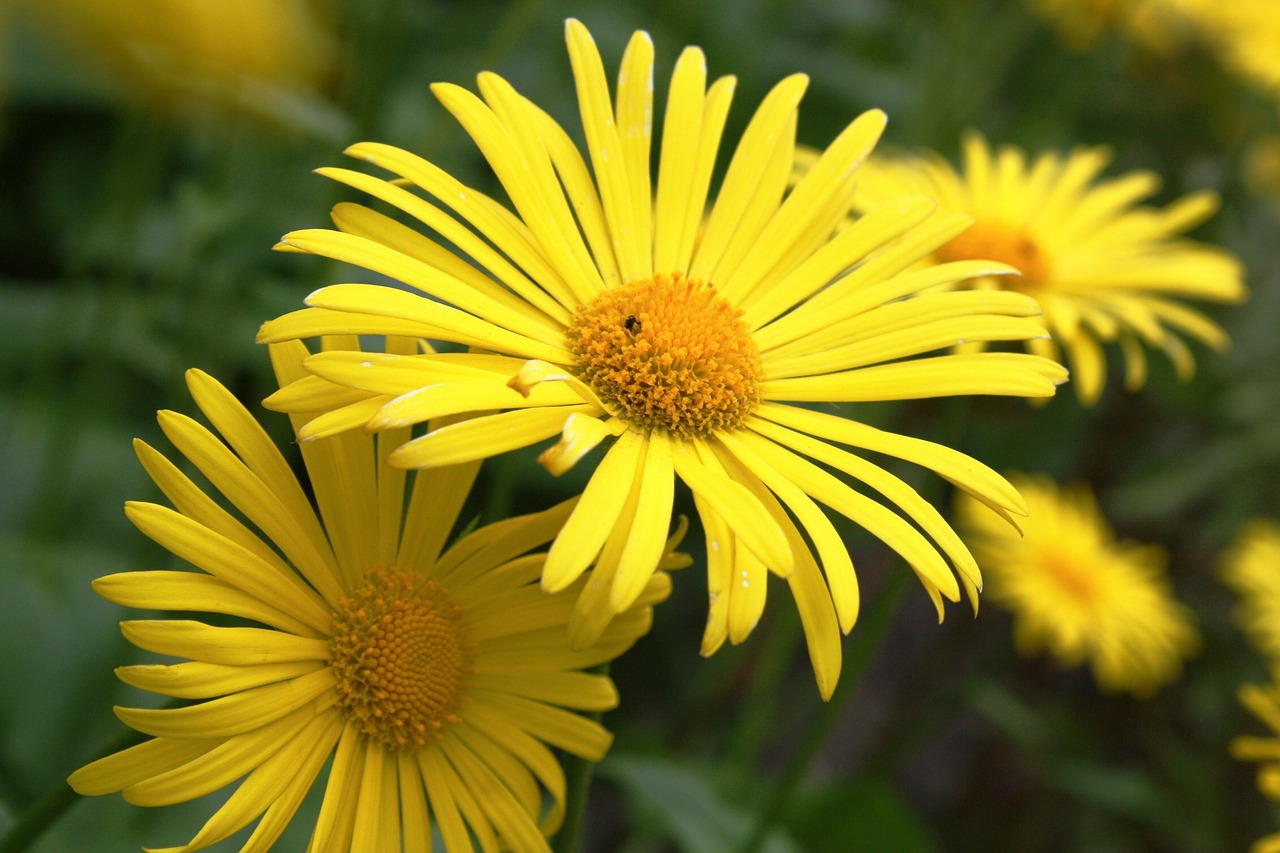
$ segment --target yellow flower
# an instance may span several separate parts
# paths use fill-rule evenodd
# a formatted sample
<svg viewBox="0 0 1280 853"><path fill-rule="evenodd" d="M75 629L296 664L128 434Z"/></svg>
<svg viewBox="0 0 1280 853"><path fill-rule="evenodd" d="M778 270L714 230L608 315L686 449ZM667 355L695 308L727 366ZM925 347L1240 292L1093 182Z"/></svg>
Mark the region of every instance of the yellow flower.
<svg viewBox="0 0 1280 853"><path fill-rule="evenodd" d="M392 172L394 181L340 168L320 172L402 210L440 236L440 242L361 205L340 204L333 213L338 229L290 232L279 248L322 255L392 277L421 293L379 285L341 284L313 292L305 309L264 324L259 340L276 341L335 332L414 335L468 345L473 352L403 357L328 352L307 360L315 379L275 395L267 405L286 411L333 409L303 430L303 438L355 428L400 428L446 414L480 415L414 439L391 454L390 463L416 469L487 457L561 435L540 460L554 474L562 473L603 442L608 448L547 560L542 586L559 591L599 555L596 580L582 599L571 628L575 644L590 643L612 615L628 608L663 554L677 477L690 486L707 535L710 612L701 652L745 639L763 612L768 571L788 579L804 624L820 692L829 697L840 668L840 634L854 625L860 600L850 556L819 501L868 529L905 557L939 607L981 586L975 561L937 511L903 480L839 445L886 454L928 467L1006 514L1023 512L1019 495L990 469L949 448L872 428L827 410L784 404L880 401L967 394L1050 396L1066 374L1059 364L1027 354L945 353L958 340L1021 340L1043 334L1034 301L1020 294L949 293L905 299L941 283L1012 269L975 260L909 271L916 260L960 234L969 220L920 198L895 199L846 229L857 167L880 136L886 117L874 110L854 120L789 194L797 111L808 78L789 76L769 93L746 128L712 205L707 197L735 80L708 82L702 51L687 47L671 75L656 182L650 179L654 49L646 33L636 33L625 50L613 104L600 55L583 24L570 20L566 30L592 172L564 129L496 74L479 75L480 98L457 86L439 83L432 90L475 140L514 206L513 211L413 154L375 142L355 145L346 153ZM823 465L849 475L888 501L897 511L846 484Z"/></svg>
<svg viewBox="0 0 1280 853"><path fill-rule="evenodd" d="M1263 687L1245 684L1240 691L1240 702L1271 730L1271 735L1264 737L1243 735L1235 738L1230 745L1231 754L1237 759L1261 763L1257 779L1258 790L1271 801L1280 804L1280 688L1274 685ZM1251 853L1280 853L1280 831L1259 839L1250 847Z"/></svg>
<svg viewBox="0 0 1280 853"><path fill-rule="evenodd" d="M1194 23L1210 44L1221 56L1225 64L1246 80L1280 97L1280 6L1272 0L1232 0L1228 3L1211 0L1174 0L1186 17Z"/></svg>
<svg viewBox="0 0 1280 853"><path fill-rule="evenodd" d="M1082 486L1060 492L1048 478L1016 476L1009 478L1026 499L1029 513L1021 534L990 522L989 514L964 497L958 507L960 521L989 580L991 600L1013 612L1015 642L1021 652L1032 653L1045 649L1067 667L1089 661L1100 687L1112 691L1126 690L1142 697L1179 676L1183 659L1197 650L1200 642L1189 611L1173 598L1164 571L1164 556L1157 547L1116 541L1090 492Z"/></svg>
<svg viewBox="0 0 1280 853"><path fill-rule="evenodd" d="M127 94L167 110L186 110L194 103L241 109L271 120L298 120L315 113L320 91L328 85L337 54L333 36L310 0L221 0L215 3L169 0L102 2L95 0L58 0L54 2L26 2L26 6L77 54L106 69ZM309 112L300 106L312 101Z"/></svg>
<svg viewBox="0 0 1280 853"><path fill-rule="evenodd" d="M1187 23L1177 9L1178 0L1029 0L1029 5L1057 26L1068 45L1077 50L1084 50L1092 47L1104 33L1114 28L1144 47L1161 55L1175 52L1187 39Z"/></svg>
<svg viewBox="0 0 1280 853"><path fill-rule="evenodd" d="M485 849L542 850L563 817L566 779L549 746L597 761L611 744L609 732L577 711L603 711L617 705L616 691L608 677L580 671L617 657L650 628L651 606L669 594L669 576L656 573L631 608L588 649L570 650L565 631L574 595L547 596L536 584L546 554L530 553L557 534L572 504L491 524L446 544L479 465L438 468L412 475L385 465L384 454L404 433L375 437L354 433L302 445L318 513L266 432L222 386L202 372L188 372L188 388L218 434L175 412L160 413L161 429L239 514L230 513L155 449L135 441L138 457L176 509L148 503L128 503L127 515L144 533L200 571L138 571L100 577L93 586L105 598L128 607L212 614L211 624L187 618L125 621L122 632L137 647L188 661L121 667L117 675L132 686L194 703L172 709L116 708L122 721L153 739L80 768L68 781L82 795L119 792L134 805L159 806L188 801L232 785L235 791L182 850L206 848L262 817L242 851L270 850L328 761L332 761L310 850L401 850L429 850L433 825L449 850L470 850L472 837ZM297 342L271 349L278 378L285 385L301 377L306 348Z"/></svg>
<svg viewBox="0 0 1280 853"><path fill-rule="evenodd" d="M1280 523L1267 519L1255 519L1242 529L1235 545L1224 558L1223 580L1240 596L1240 604L1237 614L1240 625L1256 648L1280 671Z"/></svg>
<svg viewBox="0 0 1280 853"><path fill-rule="evenodd" d="M1246 297L1240 264L1225 250L1177 237L1212 214L1218 198L1211 192L1195 192L1162 209L1136 204L1158 188L1157 176L1141 171L1102 181L1095 180L1111 156L1104 148L1078 148L1065 155L1047 151L1031 161L1014 146L992 151L976 132L965 137L962 173L937 156L874 158L863 167L857 204L866 210L905 193L921 193L937 200L942 210L972 214L976 224L937 252L938 260L993 258L1020 269L1021 277L971 279L968 286L1012 290L1035 296L1043 308L1043 321L1053 338L1030 340L1031 350L1055 359L1065 349L1078 398L1088 406L1098 401L1104 387L1106 367L1102 343L1118 342L1125 359L1127 388L1142 387L1148 370L1142 343L1165 351L1184 380L1194 373L1194 359L1179 335L1186 335L1221 351L1230 343L1222 328L1177 299L1185 297L1237 303Z"/></svg>

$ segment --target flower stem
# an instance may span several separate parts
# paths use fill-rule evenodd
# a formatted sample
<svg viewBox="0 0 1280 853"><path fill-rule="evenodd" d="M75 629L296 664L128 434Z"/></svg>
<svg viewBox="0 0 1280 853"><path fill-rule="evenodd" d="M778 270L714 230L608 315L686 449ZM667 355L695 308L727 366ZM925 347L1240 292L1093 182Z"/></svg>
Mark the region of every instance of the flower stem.
<svg viewBox="0 0 1280 853"><path fill-rule="evenodd" d="M840 719L872 657L889 628L907 585L908 572L895 570L890 575L869 616L860 623L852 638L843 674L832 697L821 709L816 720L807 729L805 737L793 756L784 774L778 779L758 813L758 817L747 839L739 849L740 853L758 853L773 828L786 818L797 790L830 731Z"/></svg>
<svg viewBox="0 0 1280 853"><path fill-rule="evenodd" d="M592 780L596 762L576 755L567 755L564 762L566 778L566 813L561 827L552 840L552 850L556 853L575 853L579 844ZM604 663L588 671L608 676L609 663ZM601 719L602 713L596 712L585 716L597 722Z"/></svg>

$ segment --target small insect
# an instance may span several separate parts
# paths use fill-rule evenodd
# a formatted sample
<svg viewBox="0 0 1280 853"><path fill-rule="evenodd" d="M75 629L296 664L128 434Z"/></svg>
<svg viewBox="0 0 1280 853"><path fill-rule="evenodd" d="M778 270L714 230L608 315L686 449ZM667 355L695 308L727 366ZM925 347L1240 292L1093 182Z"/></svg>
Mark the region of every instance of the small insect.
<svg viewBox="0 0 1280 853"><path fill-rule="evenodd" d="M628 315L625 319L623 324L626 331L632 334L635 334L639 332L641 328L641 321L634 315Z"/></svg>

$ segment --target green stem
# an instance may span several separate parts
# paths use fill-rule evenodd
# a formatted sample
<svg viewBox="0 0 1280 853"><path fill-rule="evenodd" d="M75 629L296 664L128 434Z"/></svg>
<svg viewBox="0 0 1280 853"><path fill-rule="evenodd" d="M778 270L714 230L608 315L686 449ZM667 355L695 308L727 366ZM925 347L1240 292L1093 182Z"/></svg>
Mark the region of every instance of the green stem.
<svg viewBox="0 0 1280 853"><path fill-rule="evenodd" d="M556 853L575 853L581 837L587 802L596 762L576 755L567 755L564 762L566 778L566 812L561 827L552 840L552 850ZM588 671L608 676L610 667L609 663L604 663ZM597 722L601 719L602 713L584 715Z"/></svg>
<svg viewBox="0 0 1280 853"><path fill-rule="evenodd" d="M833 696L822 708L813 724L808 727L803 741L794 754L783 776L778 779L760 811L750 834L739 849L741 853L756 853L761 849L771 830L786 818L797 790L831 730L843 716L845 709L872 657L891 625L907 585L907 571L894 571L890 575L869 616L861 621L852 638L843 674Z"/></svg>
<svg viewBox="0 0 1280 853"><path fill-rule="evenodd" d="M60 780L39 800L26 810L0 840L0 853L17 853L28 848L36 839L80 798L65 781ZM123 732L95 757L99 758L113 754L142 742L147 737L140 732L129 729Z"/></svg>
<svg viewBox="0 0 1280 853"><path fill-rule="evenodd" d="M774 698L779 695L803 640L803 633L798 616L793 610L780 609L769 624L770 630L768 635L759 639L764 649L749 692L742 704L742 716L731 737L726 759L729 766L736 770L730 777L745 780L751 778L763 748L770 740L770 732L777 704Z"/></svg>

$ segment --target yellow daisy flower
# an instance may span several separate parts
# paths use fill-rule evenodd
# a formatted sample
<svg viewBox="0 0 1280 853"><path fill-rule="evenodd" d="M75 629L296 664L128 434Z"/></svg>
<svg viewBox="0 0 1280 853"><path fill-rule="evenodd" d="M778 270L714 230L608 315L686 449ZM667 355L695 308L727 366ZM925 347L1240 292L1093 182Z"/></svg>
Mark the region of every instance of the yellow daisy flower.
<svg viewBox="0 0 1280 853"><path fill-rule="evenodd" d="M1199 640L1188 610L1173 598L1164 570L1164 556L1157 547L1116 541L1090 492L1083 486L1061 491L1045 477L1012 476L1010 480L1026 498L1029 514L1021 534L994 523L972 499L962 498L958 506L959 520L990 581L989 593L993 601L1014 613L1015 644L1028 655L1045 649L1067 667L1089 661L1101 688L1144 696L1179 676L1183 659L1198 650Z"/></svg>
<svg viewBox="0 0 1280 853"><path fill-rule="evenodd" d="M1211 0L1173 0L1184 14L1194 23L1220 55L1225 64L1241 77L1275 96L1280 96L1280 6L1272 0L1232 0L1224 3Z"/></svg>
<svg viewBox="0 0 1280 853"><path fill-rule="evenodd" d="M654 45L639 31L625 50L613 103L599 53L584 25L570 19L567 38L588 149L586 160L559 124L493 73L479 75L480 98L459 86L438 83L432 90L475 140L515 209L464 185L427 160L386 145L362 142L346 153L392 172L393 180L331 167L320 172L392 205L438 234L441 242L361 205L341 204L333 211L338 230L304 230L285 235L279 248L327 256L394 278L420 293L380 285L340 284L310 294L308 308L264 324L259 340L270 342L336 332L415 335L469 345L473 352L405 357L329 352L307 360L314 379L276 394L267 405L285 411L333 409L302 430L304 439L354 428L395 429L446 414L479 414L410 441L390 455L391 464L420 469L487 457L561 435L540 462L559 475L604 441L607 450L546 561L543 588L561 590L600 554L595 577L571 624L575 644L587 643L643 589L664 548L677 477L690 487L707 533L710 612L701 652L745 639L762 614L769 570L787 579L799 607L821 693L830 696L840 668L840 634L854 625L860 601L851 559L819 501L867 528L906 558L938 606L981 586L975 562L940 514L901 479L840 445L887 454L930 468L1005 514L1023 512L1019 495L990 469L949 448L872 428L829 411L787 404L880 401L967 394L1050 396L1066 374L1059 364L1031 355L939 353L960 340L1022 340L1043 334L1034 301L1018 293L913 295L945 282L1013 270L985 260L910 269L917 260L957 236L969 221L922 198L895 199L846 229L857 167L878 140L886 117L874 110L855 119L789 194L797 111L808 78L789 76L768 94L743 133L713 204L707 198L735 80L708 81L702 51L687 47L674 67L655 182L651 177ZM892 503L897 512L849 486L824 466L849 475Z"/></svg>
<svg viewBox="0 0 1280 853"><path fill-rule="evenodd" d="M1149 50L1162 54L1173 53L1186 39L1186 24L1176 7L1176 0L1029 0L1030 6L1058 27L1064 41L1075 50L1090 49L1105 33L1113 29L1122 31L1126 36Z"/></svg>
<svg viewBox="0 0 1280 853"><path fill-rule="evenodd" d="M266 432L226 389L201 371L188 372L188 388L217 433L174 411L160 413L161 429L239 514L233 515L156 450L137 440L138 457L175 508L134 502L126 513L141 531L201 571L138 571L106 576L93 583L98 594L125 607L216 613L212 624L186 618L122 621L123 633L135 646L187 662L120 667L116 674L131 686L194 703L168 709L115 708L121 720L152 739L78 769L67 781L79 794L121 793L132 804L154 807L184 802L233 785L231 796L181 851L206 848L260 819L241 851L270 850L331 758L312 850L398 851L429 849L433 826L449 849L543 850L564 815L565 777L549 746L597 761L610 746L611 734L583 714L615 707L617 694L608 677L581 671L617 657L649 629L652 605L668 596L669 577L655 573L632 607L586 649L570 650L565 628L575 597L547 595L536 585L546 553L528 553L555 537L573 503L482 527L446 544L478 467L472 463L411 474L385 465L385 455L404 433L373 437L355 433L302 445L318 513ZM303 377L304 345L272 347L273 363L283 386ZM664 565L681 561L664 550Z"/></svg>
<svg viewBox="0 0 1280 853"><path fill-rule="evenodd" d="M1236 759L1261 763L1257 779L1258 790L1272 802L1280 804L1280 688L1274 685L1265 687L1246 685L1240 689L1240 702L1271 730L1271 734L1265 737L1245 735L1237 736L1230 745L1231 753ZM1280 853L1280 831L1259 839L1250 848L1251 853Z"/></svg>
<svg viewBox="0 0 1280 853"><path fill-rule="evenodd" d="M1116 342L1125 356L1127 387L1133 391L1144 384L1148 369L1142 343L1165 351L1184 380L1194 373L1194 359L1180 336L1186 335L1221 351L1230 343L1224 331L1204 315L1177 300L1183 296L1233 304L1246 298L1240 263L1223 250L1177 236L1210 216L1218 204L1215 193L1195 192L1163 209L1136 204L1158 188L1157 176L1137 171L1114 179L1095 181L1111 157L1105 148L1078 148L1065 155L1048 151L1031 160L1011 145L992 151L981 136L973 132L964 138L964 169L960 172L934 155L874 158L862 167L857 205L867 211L905 193L921 193L937 200L941 210L971 214L976 224L935 253L939 261L992 257L1020 269L1021 277L975 277L967 286L1024 292L1039 300L1051 337L1029 340L1029 349L1056 360L1065 349L1078 399L1087 406L1096 402L1103 390L1107 370L1101 344Z"/></svg>
<svg viewBox="0 0 1280 853"><path fill-rule="evenodd" d="M1280 523L1267 519L1255 519L1242 529L1234 546L1224 558L1223 580L1241 597L1237 616L1243 630L1258 650L1280 671Z"/></svg>
<svg viewBox="0 0 1280 853"><path fill-rule="evenodd" d="M297 98L317 99L317 93L327 86L337 58L336 43L328 25L311 0L224 0L214 3L168 0L101 2L95 0L17 0L73 50L104 68L127 94L168 110L188 109L193 102L248 110L266 119L297 118Z"/></svg>

